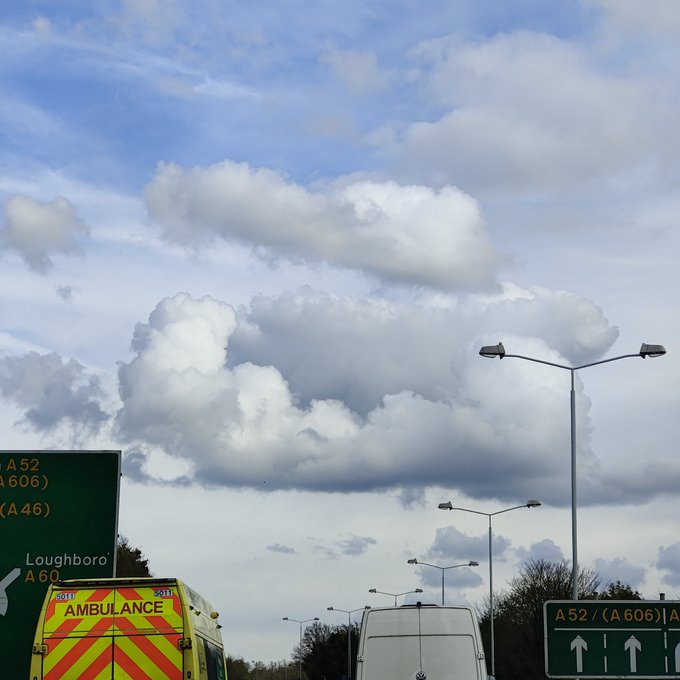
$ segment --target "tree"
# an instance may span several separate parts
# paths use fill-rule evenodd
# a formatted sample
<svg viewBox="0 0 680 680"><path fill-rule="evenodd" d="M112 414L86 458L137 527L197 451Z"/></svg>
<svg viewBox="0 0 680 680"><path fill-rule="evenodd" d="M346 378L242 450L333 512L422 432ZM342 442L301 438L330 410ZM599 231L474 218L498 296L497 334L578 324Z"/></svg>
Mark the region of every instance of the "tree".
<svg viewBox="0 0 680 680"><path fill-rule="evenodd" d="M116 577L144 577L152 575L148 566L148 560L139 548L133 548L126 537L119 535L117 542L117 552Z"/></svg>
<svg viewBox="0 0 680 680"><path fill-rule="evenodd" d="M610 582L606 588L598 597L598 599L611 600L641 600L642 597L638 591L627 584L623 583L619 580Z"/></svg>
<svg viewBox="0 0 680 680"><path fill-rule="evenodd" d="M545 678L544 666L543 605L546 600L571 600L571 567L567 561L553 562L542 560L530 560L522 565L518 574L510 582L510 591L494 596L494 624L496 677L500 680L536 680ZM595 595L600 582L596 572L581 567L578 574L577 589L580 599L592 599ZM480 621L488 660L490 657L490 609L487 602Z"/></svg>
<svg viewBox="0 0 680 680"><path fill-rule="evenodd" d="M302 658L303 671L309 680L342 680L347 677L347 627L343 625L330 626L316 622L307 628L303 637L302 648L297 647L294 654L294 659L299 662ZM352 643L352 670L356 665L356 651L358 646L359 632L359 624L355 622L351 627Z"/></svg>
<svg viewBox="0 0 680 680"><path fill-rule="evenodd" d="M530 560L521 566L519 572L509 583L510 591L494 596L494 619L496 674L497 680L545 680L543 606L547 600L568 600L572 598L571 567L568 561L553 562L542 560ZM586 600L603 599L637 600L642 599L638 591L618 580L612 582L599 594L598 590L601 580L595 571L585 568L579 568L577 584L578 598ZM488 600L479 617L488 660L490 636L490 610Z"/></svg>

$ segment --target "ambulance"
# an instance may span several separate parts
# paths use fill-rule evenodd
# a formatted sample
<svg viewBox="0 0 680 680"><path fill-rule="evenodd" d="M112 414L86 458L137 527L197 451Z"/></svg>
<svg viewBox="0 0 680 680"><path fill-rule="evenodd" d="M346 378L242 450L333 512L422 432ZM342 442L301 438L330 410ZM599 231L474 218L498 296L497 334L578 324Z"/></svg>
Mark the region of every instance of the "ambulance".
<svg viewBox="0 0 680 680"><path fill-rule="evenodd" d="M60 581L51 585L47 592L36 631L31 662L30 680L226 680L225 656L217 614L208 602L178 578L142 578L87 579Z"/></svg>

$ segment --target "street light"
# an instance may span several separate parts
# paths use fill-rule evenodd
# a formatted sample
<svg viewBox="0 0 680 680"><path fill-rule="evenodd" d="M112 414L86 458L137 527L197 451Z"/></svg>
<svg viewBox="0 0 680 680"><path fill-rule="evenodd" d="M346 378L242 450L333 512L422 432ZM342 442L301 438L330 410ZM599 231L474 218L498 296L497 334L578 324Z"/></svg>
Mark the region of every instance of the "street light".
<svg viewBox="0 0 680 680"><path fill-rule="evenodd" d="M352 655L351 648L351 614L356 612L370 609L369 605L364 607L351 610L347 610L336 608L332 606L326 608L329 611L337 611L349 614L348 615L347 634L348 645L347 680L351 680L351 676L352 664L351 659Z"/></svg>
<svg viewBox="0 0 680 680"><path fill-rule="evenodd" d="M489 513L460 507L454 507L450 501L438 504L438 508L444 510L457 510L482 515L488 517L488 542L489 564L489 595L490 617L490 637L491 659L491 676L495 676L495 650L494 627L494 611L493 588L493 565L492 558L493 554L492 547L492 517L499 514L526 507L531 508L541 506L541 502L532 498L524 504Z"/></svg>
<svg viewBox="0 0 680 680"><path fill-rule="evenodd" d="M577 495L575 401L574 376L575 372L581 369L632 357L653 358L665 355L666 351L663 345L642 343L639 352L635 354L627 354L573 367L517 354L507 354L503 345L500 341L497 345L483 346L478 353L485 358L500 358L509 357L522 359L570 371L571 377L570 404L571 476L571 513L572 535L572 600L578 600L578 567L577 544Z"/></svg>
<svg viewBox="0 0 680 680"><path fill-rule="evenodd" d="M299 638L299 675L298 680L302 680L302 656L303 624L312 621L319 621L319 617L315 617L304 620L299 620L287 617L282 617L284 618L281 620L294 622L299 624L299 631L300 629Z"/></svg>
<svg viewBox="0 0 680 680"><path fill-rule="evenodd" d="M458 564L445 567L440 566L419 561L415 558L407 560L407 564L418 564L435 568L441 570L441 602L443 607L445 604L445 570L466 566L470 567L475 566L479 566L479 563L475 561L470 561L466 563Z"/></svg>
<svg viewBox="0 0 680 680"><path fill-rule="evenodd" d="M412 590L399 593L392 593L381 591L373 588L368 591L370 593L376 593L388 595L394 597L394 606L397 607L397 597L408 594L413 593L421 593L424 591L419 588Z"/></svg>

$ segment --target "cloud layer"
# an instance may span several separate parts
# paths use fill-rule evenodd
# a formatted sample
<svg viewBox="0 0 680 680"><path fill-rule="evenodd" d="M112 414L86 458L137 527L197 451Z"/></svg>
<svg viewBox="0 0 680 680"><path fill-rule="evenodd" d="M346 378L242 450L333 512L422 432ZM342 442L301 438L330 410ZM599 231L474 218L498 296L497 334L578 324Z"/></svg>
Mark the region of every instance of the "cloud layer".
<svg viewBox="0 0 680 680"><path fill-rule="evenodd" d="M199 248L219 238L248 244L271 259L283 258L313 262L322 260L336 266L359 270L386 281L446 289L488 289L496 286L496 276L503 259L490 243L479 207L473 199L452 186L437 190L424 186L401 186L393 182L357 181L311 190L289 181L280 173L265 169L254 169L246 164L226 161L210 167L184 170L175 165L161 164L155 177L146 190L146 202L150 215L160 224L165 238L177 243Z"/></svg>

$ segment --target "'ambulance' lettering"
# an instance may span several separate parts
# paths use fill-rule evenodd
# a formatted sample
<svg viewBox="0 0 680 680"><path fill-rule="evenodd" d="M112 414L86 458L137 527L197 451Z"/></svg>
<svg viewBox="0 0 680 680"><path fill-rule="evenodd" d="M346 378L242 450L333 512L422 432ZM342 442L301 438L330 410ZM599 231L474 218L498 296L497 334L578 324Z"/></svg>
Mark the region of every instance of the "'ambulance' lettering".
<svg viewBox="0 0 680 680"><path fill-rule="evenodd" d="M127 602L126 600L118 611L114 611L113 603L98 603L98 602L74 604L68 604L65 608L63 616L68 617L107 616L121 615L150 614L163 614L163 602L157 601Z"/></svg>

